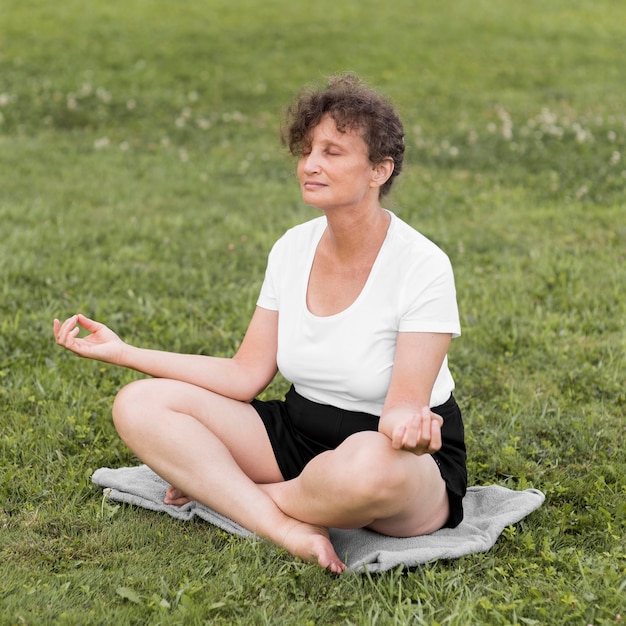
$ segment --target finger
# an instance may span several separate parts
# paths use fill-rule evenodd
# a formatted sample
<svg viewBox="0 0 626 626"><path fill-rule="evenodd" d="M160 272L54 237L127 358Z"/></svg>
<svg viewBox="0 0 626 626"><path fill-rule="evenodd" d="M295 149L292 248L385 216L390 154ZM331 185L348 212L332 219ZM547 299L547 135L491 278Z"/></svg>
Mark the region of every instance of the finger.
<svg viewBox="0 0 626 626"><path fill-rule="evenodd" d="M68 318L61 324L60 331L62 335L66 335L77 323L77 315L74 315Z"/></svg>
<svg viewBox="0 0 626 626"><path fill-rule="evenodd" d="M404 438L403 439L403 447L408 448L412 448L416 447L420 439L421 427L421 418L419 414L414 414L408 421L406 425Z"/></svg>
<svg viewBox="0 0 626 626"><path fill-rule="evenodd" d="M441 428L443 420L439 421L440 420L433 420L431 426L431 437L428 449L429 453L435 452L441 449L442 445L442 439Z"/></svg>
<svg viewBox="0 0 626 626"><path fill-rule="evenodd" d="M443 418L438 414L433 412L429 409L431 417L432 420L438 423L440 427L442 427L444 422Z"/></svg>
<svg viewBox="0 0 626 626"><path fill-rule="evenodd" d="M68 325L65 331L64 340L64 345L68 345L74 342L81 329L75 322L71 325Z"/></svg>
<svg viewBox="0 0 626 626"><path fill-rule="evenodd" d="M76 316L74 316L63 323L59 331L57 338L57 343L62 346L80 355L84 355L84 348L86 347L81 340L77 339L81 329L80 325L77 324Z"/></svg>
<svg viewBox="0 0 626 626"><path fill-rule="evenodd" d="M431 412L429 407L423 407L420 413L421 418L421 422L420 443L429 444L431 437Z"/></svg>
<svg viewBox="0 0 626 626"><path fill-rule="evenodd" d="M75 326L76 322L76 316L72 316L66 320L59 326L57 334L57 342L61 345L66 345L67 336L71 329Z"/></svg>
<svg viewBox="0 0 626 626"><path fill-rule="evenodd" d="M404 441L405 441L406 425L398 425L394 430L392 436L392 447L395 449L402 449L405 445Z"/></svg>
<svg viewBox="0 0 626 626"><path fill-rule="evenodd" d="M61 325L60 321L59 320L55 318L53 322L53 334L58 344L58 337Z"/></svg>

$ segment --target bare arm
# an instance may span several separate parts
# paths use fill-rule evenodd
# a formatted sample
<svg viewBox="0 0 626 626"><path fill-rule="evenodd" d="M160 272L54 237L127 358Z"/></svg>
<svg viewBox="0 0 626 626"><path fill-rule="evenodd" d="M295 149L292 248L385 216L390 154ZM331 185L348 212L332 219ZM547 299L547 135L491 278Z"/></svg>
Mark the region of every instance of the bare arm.
<svg viewBox="0 0 626 626"><path fill-rule="evenodd" d="M276 360L278 312L257 307L241 345L234 357L224 358L199 355L189 355L138 348L124 342L114 333L104 325L79 314L68 318L64 323L54 320L54 332L57 343L80 356L94 359L129 368L154 377L174 379L190 383L238 400L250 401L269 384L277 370ZM91 333L83 338L77 337L81 327Z"/></svg>
<svg viewBox="0 0 626 626"><path fill-rule="evenodd" d="M399 333L397 342L392 379L379 423L379 431L390 437L394 448L411 450L417 454L431 453L441 448L441 417L431 412L429 405L433 387L451 340L451 335L443 333Z"/></svg>

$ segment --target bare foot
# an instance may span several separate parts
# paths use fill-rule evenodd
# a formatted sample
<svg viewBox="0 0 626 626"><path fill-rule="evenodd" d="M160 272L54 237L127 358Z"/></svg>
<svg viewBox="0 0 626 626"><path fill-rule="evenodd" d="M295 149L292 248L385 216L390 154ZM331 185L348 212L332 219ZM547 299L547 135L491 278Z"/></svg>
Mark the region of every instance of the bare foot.
<svg viewBox="0 0 626 626"><path fill-rule="evenodd" d="M164 504L170 505L181 506L193 500L188 497L181 491L177 488L171 485L166 489L166 494L163 500Z"/></svg>
<svg viewBox="0 0 626 626"><path fill-rule="evenodd" d="M315 561L322 567L336 574L341 574L347 567L337 555L329 538L329 532L327 528L308 524L294 520L293 526L286 532L280 545L285 548L293 555L299 557L308 562Z"/></svg>
<svg viewBox="0 0 626 626"><path fill-rule="evenodd" d="M308 524L297 520L293 520L280 541L275 542L292 554L308 562L317 562L321 567L335 574L341 574L347 567L337 555L329 538L329 532L326 527ZM193 500L171 484L167 489L164 499L164 503L170 505L181 506Z"/></svg>

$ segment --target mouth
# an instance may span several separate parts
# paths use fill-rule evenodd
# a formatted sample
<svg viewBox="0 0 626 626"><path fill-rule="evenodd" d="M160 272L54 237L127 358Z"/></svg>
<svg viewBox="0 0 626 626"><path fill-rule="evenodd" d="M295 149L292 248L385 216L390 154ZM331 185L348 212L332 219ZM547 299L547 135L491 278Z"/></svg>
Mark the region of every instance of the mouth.
<svg viewBox="0 0 626 626"><path fill-rule="evenodd" d="M320 189L326 187L326 185L320 182L307 180L308 181L304 181L302 185L303 189L308 190L312 190L312 191Z"/></svg>

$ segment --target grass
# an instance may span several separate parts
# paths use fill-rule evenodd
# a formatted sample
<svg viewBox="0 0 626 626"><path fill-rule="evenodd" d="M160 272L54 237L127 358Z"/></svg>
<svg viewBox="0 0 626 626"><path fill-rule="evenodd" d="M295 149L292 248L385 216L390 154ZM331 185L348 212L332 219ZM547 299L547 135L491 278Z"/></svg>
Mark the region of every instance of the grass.
<svg viewBox="0 0 626 626"><path fill-rule="evenodd" d="M623 63L626 7L616 0L397 2L383 9L371 0L349 3L321 1L308 6L281 0L171 4L164 2L61 3L3 1L0 11L0 514L0 624L618 624L626 613L625 299L626 67ZM547 494L545 506L505 532L491 552L378 575L334 578L263 543L238 539L201 523L180 523L149 512L107 503L89 479L95 468L136 463L117 438L109 418L114 393L137 374L74 358L53 345L51 320L80 310L109 324L126 339L144 346L227 356L236 349L255 303L270 245L288 227L316 214L301 204L292 177L292 164L278 143L281 111L300 85L346 69L356 71L395 100L406 123L409 157L388 206L442 246L454 262L464 335L452 344L451 362L467 424L470 483L540 488ZM284 392L285 382L277 378L268 393Z"/></svg>

